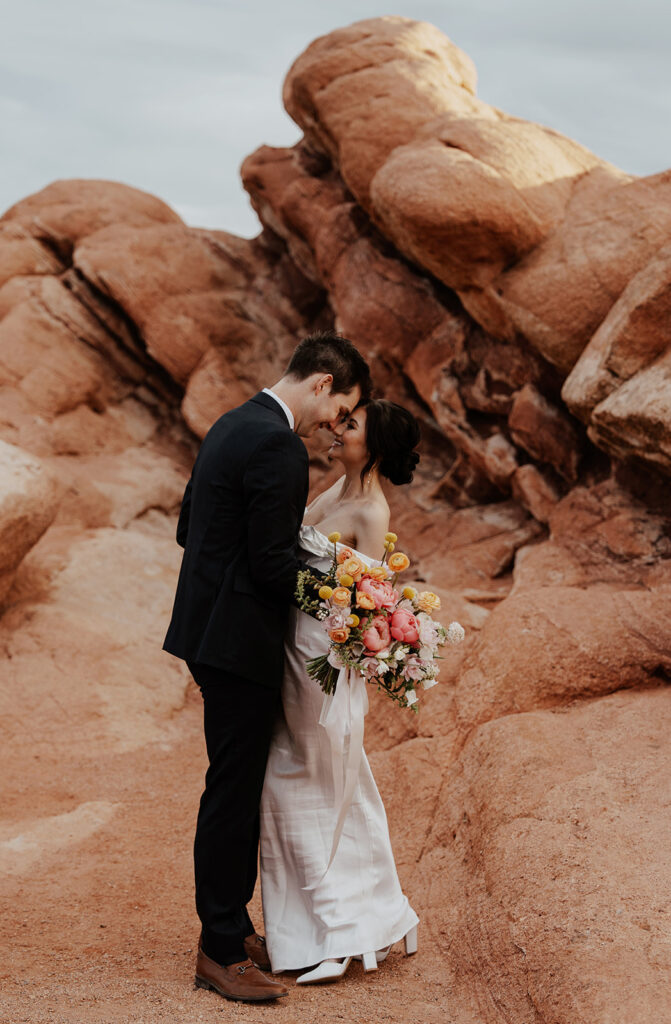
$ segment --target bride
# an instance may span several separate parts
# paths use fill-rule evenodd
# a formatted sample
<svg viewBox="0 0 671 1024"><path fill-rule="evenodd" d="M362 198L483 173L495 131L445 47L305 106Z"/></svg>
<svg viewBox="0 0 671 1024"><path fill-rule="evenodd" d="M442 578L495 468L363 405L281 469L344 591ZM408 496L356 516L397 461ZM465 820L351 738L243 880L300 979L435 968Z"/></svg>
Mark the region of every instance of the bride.
<svg viewBox="0 0 671 1024"><path fill-rule="evenodd" d="M282 692L283 713L276 726L270 750L261 805L261 877L266 941L273 972L318 966L297 978L299 985L341 978L353 958L363 959L364 970L374 970L396 940L405 939L406 953L416 952L418 918L402 892L395 867L384 807L364 752L361 757L350 807L342 805L343 778L350 748L362 733L365 696L358 700L347 682L338 685L323 726L324 695L316 682L306 674L305 662L328 650L328 637L320 621L292 608L285 646L285 668ZM380 562L389 525L389 509L381 483L381 476L398 485L410 482L418 457L419 427L409 411L386 400L373 400L357 408L338 429L328 455L343 465L345 474L308 506L300 532L301 558L318 569L328 569L334 549L327 536L337 530L342 536L337 549L349 548L369 566Z"/></svg>

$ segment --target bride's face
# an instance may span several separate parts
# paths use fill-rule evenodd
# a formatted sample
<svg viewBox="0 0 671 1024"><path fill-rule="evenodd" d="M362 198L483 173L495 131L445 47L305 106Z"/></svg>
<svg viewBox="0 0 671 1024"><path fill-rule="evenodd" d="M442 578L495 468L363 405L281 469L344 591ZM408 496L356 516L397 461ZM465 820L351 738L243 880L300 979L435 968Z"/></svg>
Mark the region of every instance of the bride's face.
<svg viewBox="0 0 671 1024"><path fill-rule="evenodd" d="M366 409L362 407L354 410L335 430L335 437L328 451L329 458L339 461L347 468L354 469L364 466L368 460L368 452L366 444Z"/></svg>

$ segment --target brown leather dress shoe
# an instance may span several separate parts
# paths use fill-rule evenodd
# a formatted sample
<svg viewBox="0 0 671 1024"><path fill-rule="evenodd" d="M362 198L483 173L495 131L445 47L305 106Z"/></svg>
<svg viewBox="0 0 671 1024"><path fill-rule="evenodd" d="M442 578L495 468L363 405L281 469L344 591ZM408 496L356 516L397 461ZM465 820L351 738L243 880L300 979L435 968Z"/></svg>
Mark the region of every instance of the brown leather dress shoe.
<svg viewBox="0 0 671 1024"><path fill-rule="evenodd" d="M254 965L263 971L272 971L271 962L267 950L265 938L255 933L246 938L243 943L245 952Z"/></svg>
<svg viewBox="0 0 671 1024"><path fill-rule="evenodd" d="M268 978L249 960L225 966L219 965L199 949L196 965L195 983L197 987L215 991L223 997L232 1001L251 1002L269 1001L288 994L288 989L281 984Z"/></svg>

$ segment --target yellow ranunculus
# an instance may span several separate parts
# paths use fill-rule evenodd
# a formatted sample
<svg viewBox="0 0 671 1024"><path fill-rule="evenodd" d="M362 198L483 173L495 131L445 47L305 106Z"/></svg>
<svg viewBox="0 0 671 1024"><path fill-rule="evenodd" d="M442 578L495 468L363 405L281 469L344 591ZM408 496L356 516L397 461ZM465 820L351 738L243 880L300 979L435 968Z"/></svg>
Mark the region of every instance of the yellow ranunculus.
<svg viewBox="0 0 671 1024"><path fill-rule="evenodd" d="M331 630L329 634L331 640L336 643L344 643L348 639L350 631L346 626L342 628L336 628Z"/></svg>
<svg viewBox="0 0 671 1024"><path fill-rule="evenodd" d="M441 606L441 601L439 596L432 592L428 591L418 593L416 602L420 609L425 612L428 613L439 610Z"/></svg>
<svg viewBox="0 0 671 1024"><path fill-rule="evenodd" d="M417 591L413 587L407 586L402 590L402 596L407 599L411 600L416 597Z"/></svg>
<svg viewBox="0 0 671 1024"><path fill-rule="evenodd" d="M351 556L339 565L336 571L338 575L344 573L351 576L354 581L358 581L367 569L365 565L357 556Z"/></svg>
<svg viewBox="0 0 671 1024"><path fill-rule="evenodd" d="M332 543L337 543L340 539L341 535L337 530L328 535L328 540Z"/></svg>
<svg viewBox="0 0 671 1024"><path fill-rule="evenodd" d="M347 619L347 625L352 628L356 628L360 623L359 617L355 614L351 614Z"/></svg>
<svg viewBox="0 0 671 1024"><path fill-rule="evenodd" d="M344 587L341 586L336 588L333 592L332 597L333 602L340 605L348 605L350 602L350 591Z"/></svg>
<svg viewBox="0 0 671 1024"><path fill-rule="evenodd" d="M383 582L389 578L389 572L384 564L383 566L376 566L366 570L366 575L379 582Z"/></svg>
<svg viewBox="0 0 671 1024"><path fill-rule="evenodd" d="M373 610L375 607L375 603L371 596L358 590L356 598L356 606L365 610Z"/></svg>
<svg viewBox="0 0 671 1024"><path fill-rule="evenodd" d="M385 534L385 541L390 542L395 544L398 539L398 538L396 534L392 532L389 532Z"/></svg>
<svg viewBox="0 0 671 1024"><path fill-rule="evenodd" d="M333 589L325 584L319 589L318 594L321 600L328 600L332 597L333 593Z"/></svg>
<svg viewBox="0 0 671 1024"><path fill-rule="evenodd" d="M388 563L391 570L396 573L403 571L409 567L410 561L407 555L401 552L396 552L390 556Z"/></svg>
<svg viewBox="0 0 671 1024"><path fill-rule="evenodd" d="M354 582L352 576L346 573L340 575L339 581L342 587L350 588Z"/></svg>

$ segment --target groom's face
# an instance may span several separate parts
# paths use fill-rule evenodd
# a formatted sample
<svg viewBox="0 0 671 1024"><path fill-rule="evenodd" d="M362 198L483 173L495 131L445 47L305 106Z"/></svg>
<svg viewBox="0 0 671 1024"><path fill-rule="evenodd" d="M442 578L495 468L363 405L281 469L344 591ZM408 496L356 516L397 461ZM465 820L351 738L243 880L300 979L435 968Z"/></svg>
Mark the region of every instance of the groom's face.
<svg viewBox="0 0 671 1024"><path fill-rule="evenodd" d="M297 431L303 437L312 436L319 428L324 428L334 431L338 425L347 419L360 400L362 394L357 384L350 393L331 392L332 378L328 374L314 381L310 394L310 399L307 403Z"/></svg>

